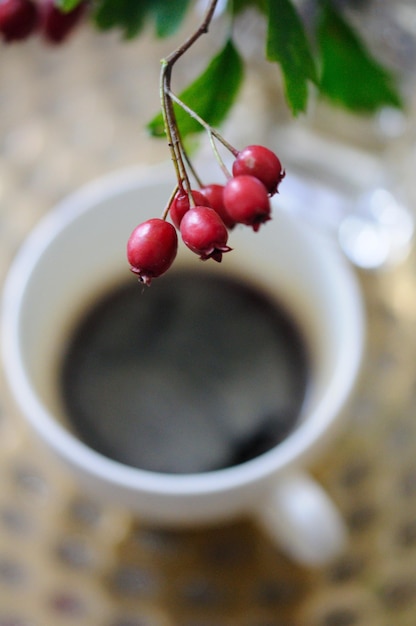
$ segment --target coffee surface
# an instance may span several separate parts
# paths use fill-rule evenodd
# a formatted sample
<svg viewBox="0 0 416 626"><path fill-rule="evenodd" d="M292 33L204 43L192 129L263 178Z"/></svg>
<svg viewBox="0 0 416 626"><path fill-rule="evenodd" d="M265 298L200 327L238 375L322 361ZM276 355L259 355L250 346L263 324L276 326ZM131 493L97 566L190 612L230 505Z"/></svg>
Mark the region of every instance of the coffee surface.
<svg viewBox="0 0 416 626"><path fill-rule="evenodd" d="M258 455L279 443L296 425L308 385L308 355L301 335L286 313L253 287L230 278L197 271L181 271L156 280L145 290L133 280L109 293L90 310L81 321L69 343L63 362L61 377L62 397L69 420L80 439L99 452L122 463L148 470L172 473L198 473L235 465Z"/></svg>

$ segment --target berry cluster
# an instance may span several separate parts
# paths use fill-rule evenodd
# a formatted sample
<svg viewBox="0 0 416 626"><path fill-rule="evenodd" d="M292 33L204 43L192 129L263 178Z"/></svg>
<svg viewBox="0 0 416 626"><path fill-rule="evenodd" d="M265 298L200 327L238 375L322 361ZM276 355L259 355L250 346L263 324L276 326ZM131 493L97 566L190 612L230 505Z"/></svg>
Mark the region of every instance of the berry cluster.
<svg viewBox="0 0 416 626"><path fill-rule="evenodd" d="M0 0L0 35L6 43L23 40L36 33L40 35L49 44L59 44L63 42L80 22L86 10L87 0L81 3L71 11L63 12L55 5L54 0Z"/></svg>
<svg viewBox="0 0 416 626"><path fill-rule="evenodd" d="M232 249L227 245L229 231L239 224L250 226L256 233L262 224L270 219L271 215L270 197L278 191L278 187L285 174L279 159L273 152L264 146L252 145L239 152L233 149L235 157L232 168L232 175L228 174L225 185L213 184L192 189L181 180L162 218L152 218L137 226L133 231L127 243L127 256L131 269L145 285L150 285L152 279L164 274L172 264L176 256L178 247L178 230L185 245L203 260L212 259L220 263L224 254ZM171 222L166 220L169 215Z"/></svg>

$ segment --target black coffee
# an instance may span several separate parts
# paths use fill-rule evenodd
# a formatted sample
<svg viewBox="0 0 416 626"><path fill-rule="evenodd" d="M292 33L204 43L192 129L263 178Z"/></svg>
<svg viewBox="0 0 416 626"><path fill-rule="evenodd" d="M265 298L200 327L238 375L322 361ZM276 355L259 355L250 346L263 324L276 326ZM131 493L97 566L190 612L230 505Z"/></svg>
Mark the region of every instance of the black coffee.
<svg viewBox="0 0 416 626"><path fill-rule="evenodd" d="M294 428L305 396L308 382L308 356L300 332L284 311L273 304L259 291L236 280L195 271L182 271L155 280L150 288L144 289L134 281L124 284L97 303L81 322L71 341L64 359L61 378L63 399L69 418L80 438L93 448L111 458L143 469L171 473L191 473L208 471L234 465L250 459L275 446Z"/></svg>

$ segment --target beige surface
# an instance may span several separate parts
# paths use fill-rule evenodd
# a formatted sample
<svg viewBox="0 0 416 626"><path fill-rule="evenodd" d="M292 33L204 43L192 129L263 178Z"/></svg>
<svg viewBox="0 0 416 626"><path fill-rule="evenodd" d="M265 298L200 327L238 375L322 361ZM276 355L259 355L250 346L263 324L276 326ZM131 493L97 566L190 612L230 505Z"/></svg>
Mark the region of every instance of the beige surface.
<svg viewBox="0 0 416 626"><path fill-rule="evenodd" d="M332 566L317 572L304 571L287 562L253 526L244 523L192 533L170 533L144 528L124 511L106 509L83 494L31 439L16 413L0 377L0 626L230 626L414 626L416 618L416 424L414 413L416 394L416 261L412 259L401 268L381 277L363 277L369 315L369 345L361 383L351 408L349 429L316 470L348 520L352 539L347 553ZM163 47L142 42L121 46L114 37L99 38L83 32L71 44L60 50L46 50L35 42L0 50L0 276L2 280L14 251L33 224L61 197L94 177L126 165L154 163L167 157L165 145L148 139L141 126L157 106L158 62Z"/></svg>

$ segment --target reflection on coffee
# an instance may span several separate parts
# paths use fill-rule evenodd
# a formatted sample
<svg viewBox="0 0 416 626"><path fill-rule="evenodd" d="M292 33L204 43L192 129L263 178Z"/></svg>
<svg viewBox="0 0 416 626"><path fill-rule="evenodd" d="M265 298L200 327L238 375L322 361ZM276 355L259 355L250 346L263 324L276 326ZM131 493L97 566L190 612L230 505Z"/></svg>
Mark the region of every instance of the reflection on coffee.
<svg viewBox="0 0 416 626"><path fill-rule="evenodd" d="M62 396L66 412L78 436L95 450L122 463L149 470L171 473L198 473L236 465L267 451L285 438L296 425L308 385L308 355L301 333L285 311L273 303L260 291L233 278L195 271L173 272L144 289L133 280L109 293L91 309L81 321L69 343L63 361L61 377Z"/></svg>

